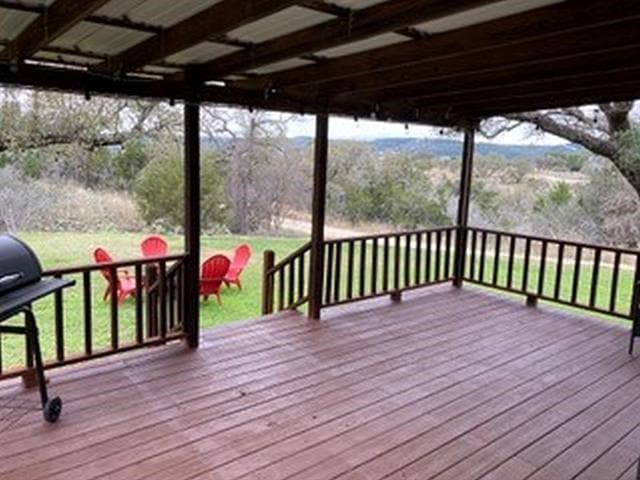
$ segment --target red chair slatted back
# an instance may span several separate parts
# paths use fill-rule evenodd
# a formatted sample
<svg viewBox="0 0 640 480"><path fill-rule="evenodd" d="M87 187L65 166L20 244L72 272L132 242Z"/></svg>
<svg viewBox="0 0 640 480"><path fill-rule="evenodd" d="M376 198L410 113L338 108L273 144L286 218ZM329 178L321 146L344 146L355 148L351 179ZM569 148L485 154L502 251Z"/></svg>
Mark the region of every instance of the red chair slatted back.
<svg viewBox="0 0 640 480"><path fill-rule="evenodd" d="M102 263L109 263L113 262L113 259L109 253L103 248L99 247L94 250L93 254L95 263L99 264ZM103 269L101 269L101 273L107 282L111 283L111 271L108 267Z"/></svg>
<svg viewBox="0 0 640 480"><path fill-rule="evenodd" d="M242 244L235 248L234 256L231 268L236 274L240 274L245 267L248 263L251 257L252 252L250 246L246 244Z"/></svg>
<svg viewBox="0 0 640 480"><path fill-rule="evenodd" d="M202 273L201 278L208 281L210 283L213 281L218 281L221 283L228 270L231 263L227 257L223 255L214 255L207 259L202 266Z"/></svg>
<svg viewBox="0 0 640 480"><path fill-rule="evenodd" d="M141 243L141 249L143 257L150 257L163 256L167 255L168 251L168 246L166 240L160 236L152 235L145 238Z"/></svg>

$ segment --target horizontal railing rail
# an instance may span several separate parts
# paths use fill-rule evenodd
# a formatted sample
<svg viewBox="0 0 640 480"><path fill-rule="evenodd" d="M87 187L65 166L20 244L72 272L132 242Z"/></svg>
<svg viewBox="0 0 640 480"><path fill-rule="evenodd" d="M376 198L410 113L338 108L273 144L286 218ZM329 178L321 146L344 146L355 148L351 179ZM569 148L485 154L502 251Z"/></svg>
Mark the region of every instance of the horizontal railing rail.
<svg viewBox="0 0 640 480"><path fill-rule="evenodd" d="M44 272L42 277L67 278L76 280L75 286L56 293L51 297L35 303L33 307L37 317L41 343L44 351L46 368L51 368L139 348L160 344L183 337L184 285L184 254L173 255L52 269ZM29 347L23 339L12 336L6 336L0 340L0 378L29 374L33 368ZM22 322L19 317L9 322ZM124 290L129 293L123 298Z"/></svg>
<svg viewBox="0 0 640 480"><path fill-rule="evenodd" d="M636 287L640 270L640 252L630 249L610 247L529 235L470 227L466 229L466 242L463 280L473 283L527 296L529 303L534 303L539 299L626 319L633 319L636 312Z"/></svg>
<svg viewBox="0 0 640 480"><path fill-rule="evenodd" d="M309 285L310 243L306 243L276 264L274 251L269 250L264 252L263 269L262 313L266 315L276 311L293 310L307 303L309 298Z"/></svg>
<svg viewBox="0 0 640 480"><path fill-rule="evenodd" d="M324 280L322 306L327 307L388 295L396 299L405 291L453 280L455 251L457 230L454 226L442 228L418 230L335 239L326 241L324 247Z"/></svg>

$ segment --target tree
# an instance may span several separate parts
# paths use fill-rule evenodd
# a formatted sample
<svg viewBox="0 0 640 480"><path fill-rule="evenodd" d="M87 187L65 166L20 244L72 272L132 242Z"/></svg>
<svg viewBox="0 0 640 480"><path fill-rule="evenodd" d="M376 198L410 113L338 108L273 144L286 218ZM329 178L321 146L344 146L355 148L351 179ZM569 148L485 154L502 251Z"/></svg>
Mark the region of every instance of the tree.
<svg viewBox="0 0 640 480"><path fill-rule="evenodd" d="M178 230L184 225L184 186L183 161L180 145L175 144L157 146L158 152L139 174L135 184L135 197L143 218L149 225L156 225L165 229ZM207 149L202 155L200 168L201 172L201 210L202 228L207 229L213 229L226 221L226 206L224 202L224 178L222 174L221 159L219 155Z"/></svg>
<svg viewBox="0 0 640 480"><path fill-rule="evenodd" d="M0 152L8 150L23 150L58 145L77 144L89 149L107 146L121 146L131 138L154 138L178 131L182 121L179 109L170 106L164 103L138 100L128 100L99 97L87 100L77 95L9 88L0 89Z"/></svg>
<svg viewBox="0 0 640 480"><path fill-rule="evenodd" d="M428 161L401 154L388 154L380 158L363 156L358 169L351 171L347 177L334 179L335 184L343 189L344 201L339 205L343 210L338 212L354 222L374 222L389 223L407 229L412 229L421 226L436 226L451 225L451 220L446 213L446 195L432 184L427 175Z"/></svg>
<svg viewBox="0 0 640 480"><path fill-rule="evenodd" d="M498 119L492 119L482 123L481 130L486 136L493 137L524 124L529 124L542 131L565 139L582 146L594 154L608 158L640 196L640 166L638 133L639 125L634 113L634 102L601 103L593 107L578 107L510 114Z"/></svg>
<svg viewBox="0 0 640 480"><path fill-rule="evenodd" d="M225 129L230 136L227 152L227 172L226 195L230 202L229 229L235 233L253 233L278 227L289 209L299 207L302 199L308 198L304 164L301 153L286 137L286 125L293 118L260 111L222 111L218 110L213 118L213 123L221 131Z"/></svg>

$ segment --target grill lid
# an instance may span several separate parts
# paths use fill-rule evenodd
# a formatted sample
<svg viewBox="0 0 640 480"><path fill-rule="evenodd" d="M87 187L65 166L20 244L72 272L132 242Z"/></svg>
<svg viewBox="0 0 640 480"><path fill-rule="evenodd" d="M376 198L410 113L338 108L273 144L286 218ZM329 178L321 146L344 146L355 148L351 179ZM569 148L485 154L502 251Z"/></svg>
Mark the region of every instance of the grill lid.
<svg viewBox="0 0 640 480"><path fill-rule="evenodd" d="M10 291L41 280L42 269L37 257L30 247L16 237L3 233L0 237L0 295Z"/></svg>

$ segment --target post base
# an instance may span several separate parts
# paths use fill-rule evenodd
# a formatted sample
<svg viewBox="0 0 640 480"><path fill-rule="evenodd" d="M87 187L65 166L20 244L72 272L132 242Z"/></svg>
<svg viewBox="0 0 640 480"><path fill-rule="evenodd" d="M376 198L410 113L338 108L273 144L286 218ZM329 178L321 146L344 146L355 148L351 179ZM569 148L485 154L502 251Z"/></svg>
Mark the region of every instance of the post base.
<svg viewBox="0 0 640 480"><path fill-rule="evenodd" d="M22 384L25 389L32 389L38 386L38 382L37 373L35 368L31 368L23 373L21 376ZM49 383L49 379L45 379L45 383Z"/></svg>
<svg viewBox="0 0 640 480"><path fill-rule="evenodd" d="M402 301L402 292L400 291L395 291L390 294L390 297L393 303L398 303Z"/></svg>

